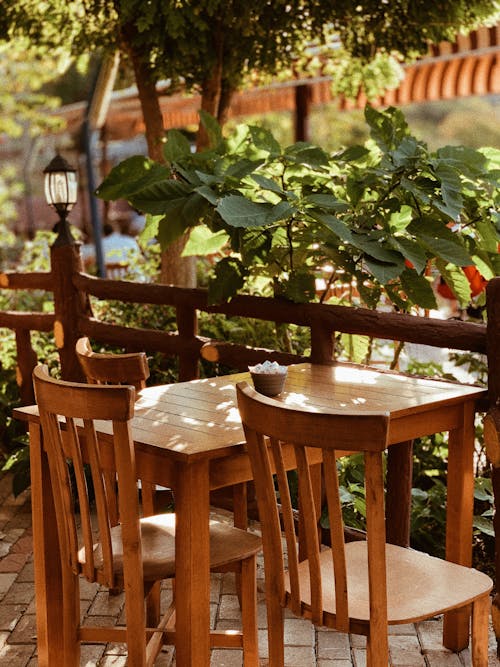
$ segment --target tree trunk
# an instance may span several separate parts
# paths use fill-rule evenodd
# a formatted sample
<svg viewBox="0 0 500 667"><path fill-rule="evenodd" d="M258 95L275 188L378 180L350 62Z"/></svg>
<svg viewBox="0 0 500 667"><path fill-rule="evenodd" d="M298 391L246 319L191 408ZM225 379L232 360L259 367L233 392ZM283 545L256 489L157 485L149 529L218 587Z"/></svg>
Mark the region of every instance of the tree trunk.
<svg viewBox="0 0 500 667"><path fill-rule="evenodd" d="M145 132L149 157L160 163L165 163L163 152L163 141L165 133L159 98L156 88L156 82L148 63L141 58L140 54L135 53L131 46L132 40L129 33L133 28L129 26L122 31L133 66L145 127ZM162 252L160 273L158 282L183 287L196 287L196 261L194 257L182 257L181 254L189 236L185 234Z"/></svg>

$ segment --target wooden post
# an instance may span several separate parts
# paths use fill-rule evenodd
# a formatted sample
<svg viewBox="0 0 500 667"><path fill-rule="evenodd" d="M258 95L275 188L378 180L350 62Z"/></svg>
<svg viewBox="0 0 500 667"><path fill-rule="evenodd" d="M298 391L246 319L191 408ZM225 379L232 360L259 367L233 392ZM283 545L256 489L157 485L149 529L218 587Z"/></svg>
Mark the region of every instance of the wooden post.
<svg viewBox="0 0 500 667"><path fill-rule="evenodd" d="M311 359L312 363L331 363L333 359L333 355L335 350L333 331L320 321L321 322L312 322L310 326L311 336Z"/></svg>
<svg viewBox="0 0 500 667"><path fill-rule="evenodd" d="M54 329L55 342L59 353L61 368L61 375L63 379L73 381L84 381L84 376L75 352L75 344L79 337L79 318L85 314L89 314L90 308L86 294L79 292L73 283L73 274L82 271L82 262L79 250L79 246L71 235L66 221L60 221L58 230L59 234L50 250L51 262L51 267L54 283L53 287L55 316Z"/></svg>
<svg viewBox="0 0 500 667"><path fill-rule="evenodd" d="M21 400L23 405L32 405L35 401L32 377L32 373L37 363L37 356L31 345L31 335L29 330L17 328L15 332L17 355L16 380L19 387Z"/></svg>
<svg viewBox="0 0 500 667"><path fill-rule="evenodd" d="M500 514L498 510L500 501L500 457L498 432L500 407L500 278L495 278L489 281L486 291L487 315L487 347L488 369L489 410L485 423L485 439L488 458L492 467L492 483L496 509L493 521L495 533L495 545L496 593L493 599L492 608L492 615L493 625L497 641L497 657L500 657L500 594L498 587L500 572Z"/></svg>
<svg viewBox="0 0 500 667"><path fill-rule="evenodd" d="M185 341L192 339L197 335L198 325L196 309L191 306L178 306L176 308L176 317L179 336ZM179 355L179 380L180 382L199 378L199 356L194 354L190 351L181 351Z"/></svg>

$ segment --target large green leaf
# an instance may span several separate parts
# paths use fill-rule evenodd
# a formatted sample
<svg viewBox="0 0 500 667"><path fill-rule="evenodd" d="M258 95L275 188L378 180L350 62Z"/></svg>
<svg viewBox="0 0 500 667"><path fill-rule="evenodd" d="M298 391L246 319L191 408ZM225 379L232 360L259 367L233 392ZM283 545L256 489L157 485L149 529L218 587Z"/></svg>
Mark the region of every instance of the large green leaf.
<svg viewBox="0 0 500 667"><path fill-rule="evenodd" d="M122 198L130 200L133 195L139 192L144 188L150 186L155 183L163 181L170 178L170 170L165 166L157 163L150 159L143 156L134 156L125 160L111 170L108 175L96 190L96 194L99 198L109 201Z"/></svg>
<svg viewBox="0 0 500 667"><path fill-rule="evenodd" d="M414 241L402 236L391 236L388 242L405 257L405 259L412 263L416 271L420 274L425 269L427 262L427 257L425 251Z"/></svg>
<svg viewBox="0 0 500 667"><path fill-rule="evenodd" d="M464 308L471 302L471 291L469 282L466 276L460 267L455 266L453 263L447 263L440 260L436 261L436 265L441 275L446 283L455 295L461 307Z"/></svg>
<svg viewBox="0 0 500 667"><path fill-rule="evenodd" d="M191 229L188 240L182 252L182 256L186 256L199 255L204 256L216 253L222 249L227 244L229 236L222 230L213 234L209 228L204 225L199 225Z"/></svg>
<svg viewBox="0 0 500 667"><path fill-rule="evenodd" d="M265 128L256 126L249 126L249 132L253 142L256 147L267 152L272 155L281 155L281 147L278 141L274 137L270 131Z"/></svg>
<svg viewBox="0 0 500 667"><path fill-rule="evenodd" d="M393 233L404 230L409 225L411 221L413 216L413 212L411 207L407 205L403 205L399 210L394 212L390 214L389 219L389 227Z"/></svg>
<svg viewBox="0 0 500 667"><path fill-rule="evenodd" d="M353 234L347 225L335 216L327 214L308 211L309 215L315 220L321 223L343 241L348 243L352 243Z"/></svg>
<svg viewBox="0 0 500 667"><path fill-rule="evenodd" d="M425 276L420 275L410 269L406 269L400 276L402 286L406 294L411 302L423 308L431 310L437 308L436 299L430 283Z"/></svg>
<svg viewBox="0 0 500 667"><path fill-rule="evenodd" d="M366 267L379 283L383 285L398 277L401 273L404 265L398 264L392 264L375 260L371 257L364 257L364 263Z"/></svg>
<svg viewBox="0 0 500 667"><path fill-rule="evenodd" d="M341 336L341 342L344 353L348 360L355 363L362 363L366 361L370 346L370 337L354 334L349 334L343 333Z"/></svg>
<svg viewBox="0 0 500 667"><path fill-rule="evenodd" d="M232 296L236 295L239 289L243 286L245 278L248 274L248 270L237 258L231 257L225 257L216 264L214 272L214 276L209 279L208 286L208 304L213 305L223 303L228 301Z"/></svg>
<svg viewBox="0 0 500 667"><path fill-rule="evenodd" d="M349 209L348 205L344 202L337 199L334 195L318 193L309 195L303 198L303 204L306 206L316 206L322 209L331 210L338 212L344 212Z"/></svg>
<svg viewBox="0 0 500 667"><path fill-rule="evenodd" d="M141 211L155 215L165 214L183 207L187 199L192 194L191 186L180 181L172 179L169 179L144 187L138 193L129 196L129 200L134 207Z"/></svg>
<svg viewBox="0 0 500 667"><path fill-rule="evenodd" d="M438 163L435 168L435 172L441 183L441 192L444 203L443 207L438 201L434 204L454 221L458 218L463 206L463 199L461 193L461 183L460 178L456 170L447 164L442 163Z"/></svg>
<svg viewBox="0 0 500 667"><path fill-rule="evenodd" d="M315 295L315 280L313 274L305 271L292 271L289 275L287 279L280 282L279 289L277 295L281 295L295 303L306 303L312 300Z"/></svg>
<svg viewBox="0 0 500 667"><path fill-rule="evenodd" d="M252 174L251 178L259 185L262 189L270 191L280 195L284 195L284 191L280 184L274 180L260 174Z"/></svg>
<svg viewBox="0 0 500 667"><path fill-rule="evenodd" d="M285 154L288 160L295 163L305 165L312 167L320 167L328 165L329 160L327 154L320 148L304 142L299 142L290 146L285 149Z"/></svg>
<svg viewBox="0 0 500 667"><path fill-rule="evenodd" d="M272 207L270 204L258 203L248 200L244 196L234 195L228 195L220 200L216 208L216 210L225 222L234 227L256 227L263 226L267 223L267 219Z"/></svg>
<svg viewBox="0 0 500 667"><path fill-rule="evenodd" d="M210 147L216 149L221 149L224 142L221 128L216 119L203 109L199 109L200 121L207 133L209 139Z"/></svg>
<svg viewBox="0 0 500 667"><path fill-rule="evenodd" d="M157 238L163 251L173 242L183 235L188 227L180 215L176 215L169 217L164 217L159 221Z"/></svg>
<svg viewBox="0 0 500 667"><path fill-rule="evenodd" d="M224 173L224 177L227 179L233 179L237 180L242 179L246 176L251 174L262 164L262 160L252 160L244 158L232 164L228 167Z"/></svg>
<svg viewBox="0 0 500 667"><path fill-rule="evenodd" d="M451 230L441 221L428 218L422 218L417 221L412 222L408 229L415 237L419 241L424 244L433 255L459 266L465 266L472 263L470 255L464 246L459 235Z"/></svg>
<svg viewBox="0 0 500 667"><path fill-rule="evenodd" d="M191 144L185 135L178 130L173 129L168 131L167 136L167 140L163 149L164 156L167 162L174 163L187 155L190 155L191 151Z"/></svg>

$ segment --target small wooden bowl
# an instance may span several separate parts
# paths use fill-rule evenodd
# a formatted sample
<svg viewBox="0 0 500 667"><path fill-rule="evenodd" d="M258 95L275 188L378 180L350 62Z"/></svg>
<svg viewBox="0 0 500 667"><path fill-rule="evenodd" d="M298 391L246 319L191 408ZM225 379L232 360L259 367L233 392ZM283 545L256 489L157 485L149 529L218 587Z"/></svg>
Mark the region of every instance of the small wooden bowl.
<svg viewBox="0 0 500 667"><path fill-rule="evenodd" d="M283 389L285 381L287 376L287 372L275 373L261 373L250 371L255 390L264 395L272 397L278 395Z"/></svg>

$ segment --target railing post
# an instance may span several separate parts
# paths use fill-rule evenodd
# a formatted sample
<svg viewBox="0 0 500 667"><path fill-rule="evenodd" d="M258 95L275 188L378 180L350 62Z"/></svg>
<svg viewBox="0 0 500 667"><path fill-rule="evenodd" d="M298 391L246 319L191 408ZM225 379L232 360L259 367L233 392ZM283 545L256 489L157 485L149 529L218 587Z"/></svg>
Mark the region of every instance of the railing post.
<svg viewBox="0 0 500 667"><path fill-rule="evenodd" d="M59 354L61 366L61 375L63 379L73 381L83 381L84 377L75 352L75 345L79 335L78 324L80 316L89 312L89 308L87 296L75 288L73 282L73 274L82 271L82 261L80 256L79 247L66 226L61 226L58 236L50 250L51 262L51 270L54 282L53 288L55 317L54 328L55 343Z"/></svg>
<svg viewBox="0 0 500 667"><path fill-rule="evenodd" d="M197 312L195 308L188 306L176 306L176 318L179 337L184 341L188 341L196 337L198 330ZM199 378L199 355L194 356L192 352L188 351L181 351L179 355L179 380L180 382Z"/></svg>
<svg viewBox="0 0 500 667"><path fill-rule="evenodd" d="M37 356L31 345L31 332L26 329L16 329L15 334L17 355L16 378L20 393L21 400L23 405L32 405L35 401L32 377L32 373L37 363Z"/></svg>
<svg viewBox="0 0 500 667"><path fill-rule="evenodd" d="M335 348L333 332L324 322L320 321L311 323L310 329L311 333L311 361L314 363L330 363L333 359Z"/></svg>

